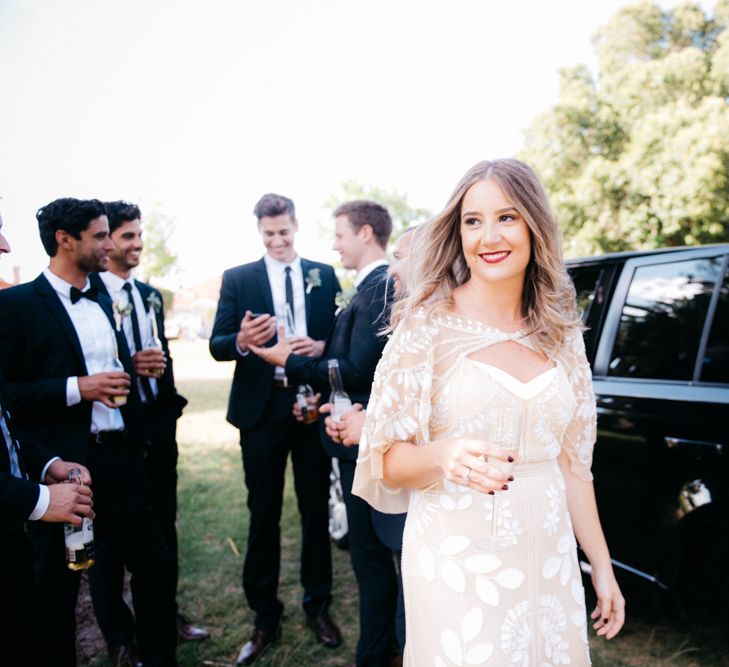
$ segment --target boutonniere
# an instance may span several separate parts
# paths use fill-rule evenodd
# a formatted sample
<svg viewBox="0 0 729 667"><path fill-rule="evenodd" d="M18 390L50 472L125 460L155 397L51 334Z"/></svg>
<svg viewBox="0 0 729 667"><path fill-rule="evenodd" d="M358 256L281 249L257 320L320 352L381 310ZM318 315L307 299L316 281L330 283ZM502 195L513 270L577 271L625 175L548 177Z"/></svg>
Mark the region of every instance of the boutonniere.
<svg viewBox="0 0 729 667"><path fill-rule="evenodd" d="M345 309L351 302L357 293L357 288L353 286L353 287L346 288L341 291L337 292L335 296L335 305L338 307L337 312L338 313Z"/></svg>
<svg viewBox="0 0 729 667"><path fill-rule="evenodd" d="M121 331L122 323L124 318L130 316L132 311L132 303L128 300L122 305L120 298L113 303L113 313L117 331Z"/></svg>
<svg viewBox="0 0 729 667"><path fill-rule="evenodd" d="M313 289L321 286L322 282L321 281L320 268L313 268L309 270L309 271L305 279L306 285L306 294L310 294Z"/></svg>
<svg viewBox="0 0 729 667"><path fill-rule="evenodd" d="M151 292L147 298L147 302L148 310L157 313L161 312L162 306L162 302L159 296L155 292Z"/></svg>

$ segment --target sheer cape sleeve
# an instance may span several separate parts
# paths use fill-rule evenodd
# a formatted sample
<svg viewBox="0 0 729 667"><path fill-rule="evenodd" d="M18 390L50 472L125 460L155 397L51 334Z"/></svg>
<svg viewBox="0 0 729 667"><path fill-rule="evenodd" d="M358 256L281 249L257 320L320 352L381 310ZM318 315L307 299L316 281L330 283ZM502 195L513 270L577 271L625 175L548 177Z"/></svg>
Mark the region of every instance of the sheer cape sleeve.
<svg viewBox="0 0 729 667"><path fill-rule="evenodd" d="M562 438L562 450L568 458L571 472L577 477L590 482L593 478L591 470L593 450L596 439L596 405L592 381L592 374L586 355L582 332L576 329L568 335L562 357L575 398L572 416Z"/></svg>
<svg viewBox="0 0 729 667"><path fill-rule="evenodd" d="M359 452L352 491L377 510L387 513L401 513L408 510L409 490L388 487L383 481L383 457L394 443L404 441L423 446L429 439L429 427L433 373L432 340L434 331L422 311L400 323L387 344L376 370L359 448Z"/></svg>

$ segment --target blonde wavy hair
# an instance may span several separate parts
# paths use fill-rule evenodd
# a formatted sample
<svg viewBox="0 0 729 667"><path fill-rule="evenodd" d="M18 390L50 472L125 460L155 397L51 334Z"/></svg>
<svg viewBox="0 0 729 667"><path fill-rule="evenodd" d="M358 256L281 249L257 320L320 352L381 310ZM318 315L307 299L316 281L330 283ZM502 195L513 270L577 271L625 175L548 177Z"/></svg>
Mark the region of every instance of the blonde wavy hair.
<svg viewBox="0 0 729 667"><path fill-rule="evenodd" d="M463 252L460 233L462 201L468 189L478 181L488 179L495 181L528 225L531 241L531 257L527 267L522 297L522 317L528 334L543 353L552 359L559 353L570 330L582 327L576 311L574 287L566 271L561 250L561 233L549 205L545 191L533 170L522 162L512 158L480 162L469 169L458 184L442 212L419 227L414 237L410 255L408 294L393 305L390 325L393 330L402 319L407 319L421 306L430 314L436 308L453 304L452 291L469 280L470 274Z"/></svg>

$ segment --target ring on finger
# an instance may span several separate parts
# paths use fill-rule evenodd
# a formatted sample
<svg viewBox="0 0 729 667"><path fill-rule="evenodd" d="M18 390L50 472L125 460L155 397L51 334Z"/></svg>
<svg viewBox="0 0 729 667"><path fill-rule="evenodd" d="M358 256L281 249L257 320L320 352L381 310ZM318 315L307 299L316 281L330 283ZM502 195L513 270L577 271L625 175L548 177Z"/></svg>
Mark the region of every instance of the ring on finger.
<svg viewBox="0 0 729 667"><path fill-rule="evenodd" d="M467 483L470 479L470 475L472 471L470 467L466 466L466 470L467 470L466 474L464 476L465 481L467 481Z"/></svg>

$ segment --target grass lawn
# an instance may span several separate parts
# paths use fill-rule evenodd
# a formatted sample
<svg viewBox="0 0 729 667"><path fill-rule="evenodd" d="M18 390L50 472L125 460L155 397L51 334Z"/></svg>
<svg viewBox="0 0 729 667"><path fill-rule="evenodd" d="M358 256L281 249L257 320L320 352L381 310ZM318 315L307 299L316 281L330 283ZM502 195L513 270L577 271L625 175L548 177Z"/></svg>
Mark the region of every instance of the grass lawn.
<svg viewBox="0 0 729 667"><path fill-rule="evenodd" d="M192 620L210 629L212 636L208 642L181 644L177 652L181 667L205 665L233 665L239 649L251 633L252 617L246 606L241 587L241 575L248 519L237 431L224 420L231 370L229 364L217 364L208 358L206 343L175 343L172 350L179 391L191 401L177 428L180 451L179 473L180 607ZM292 481L288 475L282 523L282 568L279 595L287 610L282 639L256 664L262 667L285 666L339 666L353 660L357 631L357 594L348 554L333 547L335 584L332 614L342 628L346 644L334 651L318 647L304 622L298 573L299 536L298 519ZM609 643L591 636L593 663L596 667L729 666L729 644L714 630L677 631L652 611L638 609L629 596L629 620L622 634ZM107 664L102 657L83 663L101 667Z"/></svg>

